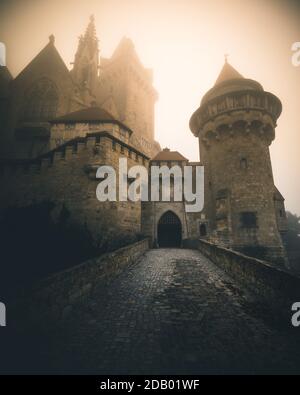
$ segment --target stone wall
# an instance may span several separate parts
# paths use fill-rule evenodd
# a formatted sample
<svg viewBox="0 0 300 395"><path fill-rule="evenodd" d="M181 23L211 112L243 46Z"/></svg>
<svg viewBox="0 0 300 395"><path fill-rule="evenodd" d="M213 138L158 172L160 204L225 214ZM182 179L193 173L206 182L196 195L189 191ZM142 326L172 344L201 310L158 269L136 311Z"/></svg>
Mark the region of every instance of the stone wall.
<svg viewBox="0 0 300 395"><path fill-rule="evenodd" d="M174 199L174 179L172 176L172 172L170 172L171 177L170 182L170 201L163 201L163 189L168 190L167 188L162 186L162 177L159 181L159 201L142 202L142 234L150 238L150 245L156 245L158 237L158 225L161 217L168 211L172 211L179 219L181 223L182 235L182 241L199 237L199 231L200 223L207 223L201 212L190 212L186 210L186 205L194 205L196 201L190 202L186 201L184 193L185 183L184 178L182 178L182 201ZM184 166L189 166L193 168L192 189L195 194L196 188L196 166L201 166L200 162L177 161L159 160L154 159L149 166L157 166L161 167L166 166L170 169L175 166L180 167L183 175L184 175ZM149 198L151 195L151 185L152 177L150 171L149 180Z"/></svg>
<svg viewBox="0 0 300 395"><path fill-rule="evenodd" d="M242 134L234 129L235 136L231 137L224 134L220 139L213 142L209 147L202 147L201 156L204 162L207 179L205 187L205 212L211 220L212 229L214 229L219 243L245 253L243 249L249 247L253 249L261 250L259 258L268 260L277 261L279 265L284 263L284 252L276 221L274 202L274 186L269 149L263 138L253 134ZM250 213L256 218L256 223L252 225L244 225L241 219L243 213Z"/></svg>
<svg viewBox="0 0 300 395"><path fill-rule="evenodd" d="M242 285L254 292L265 305L276 311L281 311L284 316L290 314L292 304L300 299L300 278L293 275L284 270L272 266L268 263L242 254L235 251L218 246L204 240L197 240L197 247L200 251Z"/></svg>
<svg viewBox="0 0 300 395"><path fill-rule="evenodd" d="M59 321L65 318L78 304L84 302L88 296L92 294L96 287L102 287L108 284L125 269L137 261L140 256L148 249L149 245L148 238L107 254L89 260L70 269L55 274L43 280L31 290L26 292L19 300L12 303L11 315L15 315L15 319L11 317L11 322L18 322L22 320L24 325L34 323L36 316L39 321L44 317L46 326L50 320Z"/></svg>
<svg viewBox="0 0 300 395"><path fill-rule="evenodd" d="M131 40L124 38L119 45L115 53L111 59L101 59L102 63L101 75L99 89L97 93L97 101L101 107L105 107L110 113L114 113L118 118L134 131L135 135L139 137L143 137L150 142L154 142L154 106L157 98L157 94L152 84L152 72L144 67L139 60Z"/></svg>
<svg viewBox="0 0 300 395"><path fill-rule="evenodd" d="M53 219L59 216L63 207L67 208L70 213L69 223L86 227L93 236L96 243L102 237L103 231L116 237L121 233L139 233L141 226L141 203L128 201L99 202L96 196L96 188L100 181L96 177L96 169L102 165L112 165L118 175L120 156L128 159L128 168L136 165L148 165L148 158L144 155L107 132L100 132L86 137L72 140L35 160L4 162L0 164L0 177L1 185L5 186L0 197L0 210L4 210L10 207L23 207L40 202L49 201L54 203Z"/></svg>

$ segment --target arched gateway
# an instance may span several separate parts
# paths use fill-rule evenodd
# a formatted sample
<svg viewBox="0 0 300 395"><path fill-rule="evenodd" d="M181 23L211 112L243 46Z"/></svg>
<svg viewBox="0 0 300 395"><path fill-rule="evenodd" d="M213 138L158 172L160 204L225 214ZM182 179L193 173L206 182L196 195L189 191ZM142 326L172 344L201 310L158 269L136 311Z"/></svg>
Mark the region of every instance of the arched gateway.
<svg viewBox="0 0 300 395"><path fill-rule="evenodd" d="M182 233L182 229L181 222L177 215L171 211L166 211L161 217L158 223L158 230L157 234L158 238L158 243L159 247L180 247L181 245Z"/></svg>

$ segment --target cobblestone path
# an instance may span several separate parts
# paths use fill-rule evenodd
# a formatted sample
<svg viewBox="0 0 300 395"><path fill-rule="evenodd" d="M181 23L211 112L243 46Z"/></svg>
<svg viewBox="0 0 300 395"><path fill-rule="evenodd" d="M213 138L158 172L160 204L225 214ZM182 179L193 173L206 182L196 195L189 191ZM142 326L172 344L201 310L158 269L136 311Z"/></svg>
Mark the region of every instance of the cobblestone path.
<svg viewBox="0 0 300 395"><path fill-rule="evenodd" d="M149 250L140 260L117 277L109 287L99 290L91 300L67 321L62 332L54 334L55 342L51 348L51 358L54 370L64 373L123 374L161 374L248 373L300 373L299 340L296 344L289 324L284 328L279 328L258 315L252 312L255 301L251 295L239 289L233 281L198 251L177 249Z"/></svg>

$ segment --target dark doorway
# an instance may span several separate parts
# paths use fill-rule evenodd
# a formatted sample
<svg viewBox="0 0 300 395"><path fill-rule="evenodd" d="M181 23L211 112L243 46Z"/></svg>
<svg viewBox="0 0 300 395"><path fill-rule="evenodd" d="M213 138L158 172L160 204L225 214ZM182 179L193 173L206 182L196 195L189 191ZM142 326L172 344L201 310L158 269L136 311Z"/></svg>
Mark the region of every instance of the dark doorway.
<svg viewBox="0 0 300 395"><path fill-rule="evenodd" d="M207 231L206 224L202 223L201 225L200 223L199 233L200 231L200 237L204 237L207 236Z"/></svg>
<svg viewBox="0 0 300 395"><path fill-rule="evenodd" d="M172 211L168 211L162 215L159 221L158 226L158 243L159 247L164 247L162 248L171 247L181 247L181 235L182 229L180 220L176 214L175 215Z"/></svg>

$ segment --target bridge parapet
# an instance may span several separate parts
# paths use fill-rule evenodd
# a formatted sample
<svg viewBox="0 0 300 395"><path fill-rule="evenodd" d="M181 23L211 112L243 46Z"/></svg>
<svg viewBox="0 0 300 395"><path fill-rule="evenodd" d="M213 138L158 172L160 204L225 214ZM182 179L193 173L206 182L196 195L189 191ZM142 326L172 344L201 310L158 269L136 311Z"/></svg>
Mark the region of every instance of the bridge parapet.
<svg viewBox="0 0 300 395"><path fill-rule="evenodd" d="M240 284L250 290L262 301L265 306L269 306L272 310L281 312L285 316L290 315L291 311L291 307L293 303L300 301L300 278L294 275L286 270L272 266L272 264L243 254L230 249L218 246L202 239L197 241L197 248L208 258L214 263L221 268Z"/></svg>

